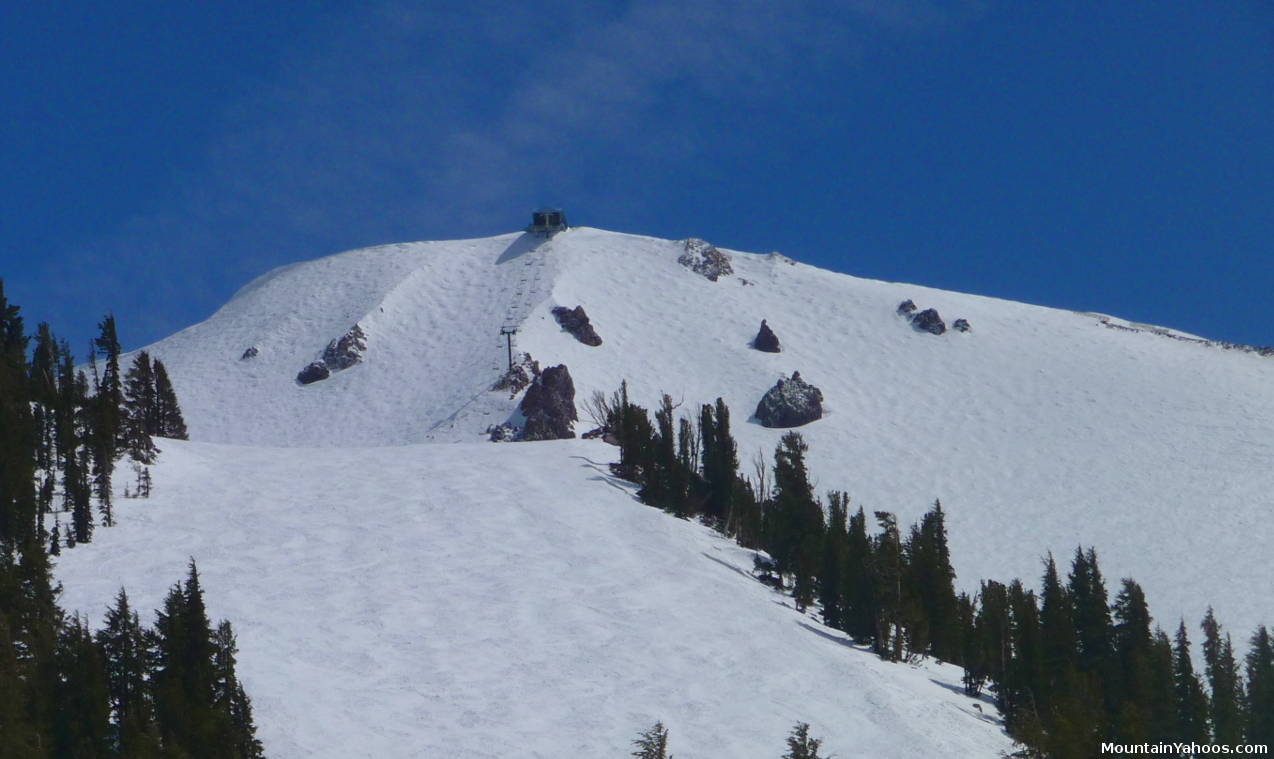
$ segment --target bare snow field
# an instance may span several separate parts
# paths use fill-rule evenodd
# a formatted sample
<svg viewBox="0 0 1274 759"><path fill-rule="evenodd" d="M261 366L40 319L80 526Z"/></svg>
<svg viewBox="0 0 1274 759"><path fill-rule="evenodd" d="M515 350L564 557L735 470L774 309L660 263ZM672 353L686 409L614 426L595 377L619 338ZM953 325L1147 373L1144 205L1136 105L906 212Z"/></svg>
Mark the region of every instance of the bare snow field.
<svg viewBox="0 0 1274 759"><path fill-rule="evenodd" d="M545 365L568 365L579 401L628 381L634 400L652 408L665 391L690 415L720 395L730 406L744 470L758 453L768 462L782 433L748 420L765 390L794 370L823 391L828 415L802 428L818 490L843 489L868 510L894 510L905 527L941 497L960 589L976 592L978 580L1020 577L1035 586L1049 550L1066 566L1077 544L1096 546L1112 596L1124 575L1142 583L1158 623L1171 630L1182 615L1194 631L1208 604L1239 643L1260 623L1273 624L1274 358L1105 325L1102 317L837 274L769 255L730 252L734 273L713 283L677 263L679 243L578 227L544 240L523 235L370 248L285 267L255 280L212 317L148 348L171 372L195 444L165 443L154 499L123 505L118 526L60 560L70 608L101 611L122 582L152 609L192 554L204 568L212 610L238 626L247 682L271 756L624 756L628 739L658 718L670 725L677 756L776 756L793 721L806 720L840 756L993 756L1007 744L965 699L929 679L959 688L956 672L885 665L830 638L745 574L751 560L701 529L642 506L605 474L615 449L600 443L490 444L483 431L514 416L518 399L487 390L506 366L503 326L517 326L516 347ZM367 336L362 362L309 386L295 376L356 322ZM922 334L894 311L902 299L972 323L969 333ZM558 327L549 311L583 304L604 344L589 348ZM778 335L784 352L763 354L748 347L763 317Z"/></svg>
<svg viewBox="0 0 1274 759"><path fill-rule="evenodd" d="M120 501L117 527L99 530L93 542L62 554L57 572L67 587L64 607L89 612L96 625L121 584L141 611L159 608L167 587L183 577L188 556L197 558L211 617L232 619L240 642L240 676L254 701L260 736L273 759L441 757L624 757L638 731L663 719L676 757L772 757L795 721L806 721L839 757L993 757L1010 746L989 705L961 696L958 667L889 665L790 607L791 600L750 578L751 555L707 530L640 504L605 469L611 447L601 442L571 441L515 445L473 444L347 449L258 448L163 441L152 499Z"/></svg>

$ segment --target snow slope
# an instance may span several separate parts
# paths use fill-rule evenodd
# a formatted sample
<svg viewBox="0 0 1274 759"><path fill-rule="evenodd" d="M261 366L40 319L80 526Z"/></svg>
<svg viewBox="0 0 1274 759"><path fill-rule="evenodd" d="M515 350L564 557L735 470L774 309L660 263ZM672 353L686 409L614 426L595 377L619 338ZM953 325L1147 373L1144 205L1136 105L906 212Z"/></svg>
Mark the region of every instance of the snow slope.
<svg viewBox="0 0 1274 759"><path fill-rule="evenodd" d="M722 394L732 410L743 459L770 454L782 433L746 421L761 396L782 374L797 370L825 393L828 416L803 428L820 489L843 489L868 509L895 510L907 524L940 497L946 509L959 583L972 591L981 578L1036 580L1047 550L1066 563L1078 544L1096 546L1113 595L1123 575L1142 582L1159 622L1171 628L1182 615L1194 627L1209 603L1239 640L1261 623L1274 623L1274 583L1268 560L1274 471L1274 358L1104 326L1102 317L831 273L778 256L732 253L735 274L712 283L676 263L683 246L675 242L576 227L547 241L516 234L486 239L398 245L351 252L279 269L250 284L213 317L150 347L170 368L195 440L273 446L333 446L478 441L488 425L508 419L518 400L486 390L505 364L501 325L518 324L517 346L545 364L567 363L580 399L628 380L636 400L650 406L666 391L689 412ZM297 386L294 375L356 321L368 334L365 362L314 385ZM935 336L914 331L894 310L906 298L972 324L972 333ZM553 305L585 306L605 344L593 349L577 342L548 315ZM747 348L763 317L776 330L785 351L767 355ZM239 359L253 345L258 357Z"/></svg>
<svg viewBox="0 0 1274 759"><path fill-rule="evenodd" d="M993 708L961 695L956 667L888 665L791 608L788 600L749 577L750 555L706 530L639 504L605 469L612 448L601 442L569 441L520 445L468 444L336 449L264 448L166 441L152 499L119 502L118 524L57 560L66 607L91 612L94 625L120 586L127 586L135 609L157 609L168 586L183 577L189 556L197 557L211 617L232 619L239 639L241 676L255 704L260 734L272 759L627 757L636 733L661 719L669 728L676 757L777 757L794 722L807 721L837 757L995 757L1010 745L997 724L977 707Z"/></svg>

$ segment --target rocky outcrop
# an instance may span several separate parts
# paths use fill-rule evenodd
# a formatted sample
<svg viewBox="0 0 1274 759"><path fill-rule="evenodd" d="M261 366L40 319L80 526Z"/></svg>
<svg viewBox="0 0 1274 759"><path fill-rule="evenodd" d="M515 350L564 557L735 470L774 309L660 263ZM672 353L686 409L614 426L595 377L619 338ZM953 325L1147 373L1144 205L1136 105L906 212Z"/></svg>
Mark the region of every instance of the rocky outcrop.
<svg viewBox="0 0 1274 759"><path fill-rule="evenodd" d="M753 348L759 351L773 353L777 353L781 351L780 342L773 330L768 326L767 322L763 319L759 330L752 343Z"/></svg>
<svg viewBox="0 0 1274 759"><path fill-rule="evenodd" d="M533 360L529 353L522 352L514 363L491 388L491 392L506 391L510 392L510 398L514 397L531 383L540 373L538 361Z"/></svg>
<svg viewBox="0 0 1274 759"><path fill-rule="evenodd" d="M571 334L580 342L586 345L595 347L602 345L602 340L595 330L582 306L577 306L572 310L561 305L552 309L552 313L561 327Z"/></svg>
<svg viewBox="0 0 1274 759"><path fill-rule="evenodd" d="M897 309L897 313L901 315L910 317L917 309L917 307L913 300L907 299L900 303Z"/></svg>
<svg viewBox="0 0 1274 759"><path fill-rule="evenodd" d="M359 325L355 324L342 336L329 342L320 359L306 366L297 376L297 382L304 385L327 379L334 372L341 371L361 362L362 354L366 347L364 333ZM255 347L246 350L241 360L257 356Z"/></svg>
<svg viewBox="0 0 1274 759"><path fill-rule="evenodd" d="M711 281L715 282L722 276L729 275L733 273L729 256L704 240L697 238L688 238L682 242L684 251L678 259L679 263Z"/></svg>
<svg viewBox="0 0 1274 759"><path fill-rule="evenodd" d="M492 426L487 429L487 433L491 442L511 442L517 440L519 431L515 426L507 423Z"/></svg>
<svg viewBox="0 0 1274 759"><path fill-rule="evenodd" d="M259 349L255 346L251 346L245 350L241 356L240 360L248 360L254 358L259 354Z"/></svg>
<svg viewBox="0 0 1274 759"><path fill-rule="evenodd" d="M763 426L773 428L784 428L801 426L821 418L823 413L822 403L823 395L818 388L804 381L798 372L794 372L791 378L781 378L764 396L758 405L755 414Z"/></svg>
<svg viewBox="0 0 1274 759"><path fill-rule="evenodd" d="M365 335L359 325L355 325L339 338L331 341L325 349L322 357L323 361L331 371L341 371L361 362L362 355L366 348Z"/></svg>
<svg viewBox="0 0 1274 759"><path fill-rule="evenodd" d="M308 365L299 372L296 378L297 382L302 385L306 385L323 380L327 379L331 373L327 366L322 361L317 361Z"/></svg>
<svg viewBox="0 0 1274 759"><path fill-rule="evenodd" d="M911 320L913 327L920 331L924 331L936 335L940 335L946 332L946 326L936 309L929 308L914 315Z"/></svg>
<svg viewBox="0 0 1274 759"><path fill-rule="evenodd" d="M957 331L966 333L970 331L971 327L967 319L959 318L952 323L952 328Z"/></svg>
<svg viewBox="0 0 1274 759"><path fill-rule="evenodd" d="M520 408L526 420L521 435L522 439L529 441L574 438L573 423L578 419L574 401L574 386L566 365L545 368L528 389L521 403Z"/></svg>

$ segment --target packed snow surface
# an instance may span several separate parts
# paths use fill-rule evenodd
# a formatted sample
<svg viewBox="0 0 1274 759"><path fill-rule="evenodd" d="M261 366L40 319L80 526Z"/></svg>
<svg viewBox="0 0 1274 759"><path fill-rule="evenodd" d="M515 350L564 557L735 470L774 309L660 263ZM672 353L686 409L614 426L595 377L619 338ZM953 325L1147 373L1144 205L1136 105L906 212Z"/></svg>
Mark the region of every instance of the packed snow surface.
<svg viewBox="0 0 1274 759"><path fill-rule="evenodd" d="M790 600L750 578L751 555L705 529L637 503L626 486L610 477L604 464L613 449L601 442L429 445L355 449L258 448L165 441L152 499L120 501L117 527L98 530L92 543L63 553L58 565L67 607L90 612L95 625L121 584L140 610L159 608L168 585L183 578L189 557L196 557L212 618L230 617L239 637L241 677L254 700L260 735L272 759L623 757L637 733L662 719L677 757L778 757L793 723L805 720L839 757L994 757L1009 745L988 704L961 695L957 667L889 665L790 607Z"/></svg>
<svg viewBox="0 0 1274 759"><path fill-rule="evenodd" d="M604 471L615 450L600 443L481 444L488 426L516 419L518 398L488 390L506 367L505 331L543 366L567 364L580 400L628 382L633 399L651 408L665 392L689 415L721 395L730 407L745 471L755 455L768 461L782 433L747 418L767 389L795 371L823 392L825 417L802 428L819 491L843 489L868 510L894 510L905 525L942 499L960 588L976 592L979 580L1020 577L1035 586L1048 551L1065 567L1077 546L1096 546L1112 597L1126 575L1143 584L1158 622L1171 630L1182 616L1194 630L1209 603L1237 642L1274 617L1274 582L1269 563L1274 446L1274 358L1211 346L1178 333L1115 319L837 274L771 255L730 252L732 273L714 282L679 264L680 243L577 227L547 239L524 235L370 248L285 267L255 280L212 317L148 348L171 371L195 444L166 443L156 498L124 507L120 524L61 560L73 607L100 609L123 582L153 608L191 554L205 567L214 610L240 625L245 678L258 698L263 734L275 756L615 756L634 733L659 718L671 725L679 757L776 755L791 722L808 720L840 756L992 756L1000 746L962 698L928 680L956 683L954 675L879 664L806 624L767 590L739 573L747 558L696 527L639 506ZM360 362L306 387L295 375L356 323L367 338ZM971 324L970 333L924 334L895 312L903 299ZM587 347L556 325L551 308L583 306L604 343ZM784 352L770 355L748 347L762 318L780 335Z"/></svg>
<svg viewBox="0 0 1274 759"><path fill-rule="evenodd" d="M1066 566L1078 545L1096 547L1113 595L1122 576L1142 582L1160 624L1171 629L1182 615L1193 628L1210 603L1237 638L1246 639L1259 623L1274 623L1274 577L1270 565L1274 445L1274 358L1172 339L1173 331L1111 329L1119 320L915 286L861 279L800 264L782 256L731 252L733 274L712 282L677 263L682 243L578 227L547 239L524 235L370 248L285 267L255 280L211 318L150 347L171 371L195 440L244 444L326 446L478 441L487 427L512 417L518 400L487 390L506 366L503 326L517 327L516 346L546 365L568 364L580 400L628 381L633 397L652 409L666 392L689 414L721 395L731 408L745 470L756 454L768 460L783 431L766 429L747 417L778 378L796 371L824 393L825 418L802 428L820 490L843 489L868 510L895 510L906 525L940 498L948 514L953 557L962 587L974 591L982 578L1037 580L1049 550ZM363 363L303 388L294 375L357 321L368 335ZM972 332L936 336L913 329L895 310L904 299L972 324ZM585 347L555 323L550 311L583 304L605 344ZM766 354L748 347L763 317L782 336L783 353ZM239 359L255 345L256 358Z"/></svg>

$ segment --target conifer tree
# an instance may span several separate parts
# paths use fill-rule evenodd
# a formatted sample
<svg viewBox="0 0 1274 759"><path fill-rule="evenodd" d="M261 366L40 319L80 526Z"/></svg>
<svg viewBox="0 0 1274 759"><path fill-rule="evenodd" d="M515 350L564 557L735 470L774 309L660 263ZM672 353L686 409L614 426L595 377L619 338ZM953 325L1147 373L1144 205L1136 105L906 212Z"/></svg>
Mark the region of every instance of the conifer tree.
<svg viewBox="0 0 1274 759"><path fill-rule="evenodd" d="M722 398L717 398L715 406L706 404L701 407L699 424L702 453L703 476L707 486L706 512L711 518L724 523L727 534L738 535L741 514L736 513L734 503L737 490L738 469L737 446L731 434L729 410Z"/></svg>
<svg viewBox="0 0 1274 759"><path fill-rule="evenodd" d="M253 720L251 703L236 675L236 640L229 621L222 620L213 635L214 707L217 714L218 745L222 746L227 759L263 759L262 743L255 737L256 728Z"/></svg>
<svg viewBox="0 0 1274 759"><path fill-rule="evenodd" d="M1105 672L1111 654L1111 620L1107 592L1099 569L1095 551L1090 547L1086 553L1077 547L1069 580L1070 596L1073 602L1075 633L1077 645L1077 664L1080 670L1086 672Z"/></svg>
<svg viewBox="0 0 1274 759"><path fill-rule="evenodd" d="M188 439L188 433L177 396L163 362L155 358L153 365L153 373L155 386L156 420L156 435L167 438L184 440Z"/></svg>
<svg viewBox="0 0 1274 759"><path fill-rule="evenodd" d="M890 512L876 511L875 515L880 531L872 545L872 562L870 570L872 576L874 596L875 630L873 648L878 655L892 661L901 661L906 644L903 623L905 597L903 580L904 570L902 547L896 517Z"/></svg>
<svg viewBox="0 0 1274 759"><path fill-rule="evenodd" d="M837 629L845 629L845 617L844 612L845 596L844 583L848 549L847 519L848 495L835 491L828 494L829 508L828 524L823 545L823 553L817 581L819 602L821 606L821 614L824 624Z"/></svg>
<svg viewBox="0 0 1274 759"><path fill-rule="evenodd" d="M138 614L130 608L126 592L121 588L115 603L108 611L104 628L98 631L95 636L105 663L110 707L114 715L116 742L122 755L133 757L158 755L159 748L153 706L148 686L148 674L153 657L150 638L141 624Z"/></svg>
<svg viewBox="0 0 1274 759"><path fill-rule="evenodd" d="M1125 577L1113 608L1114 623L1113 634L1114 662L1119 668L1110 678L1111 686L1108 690L1109 717L1117 727L1118 738L1127 743L1141 743L1153 739L1151 702L1155 695L1152 691L1151 662L1153 640L1150 626L1151 618L1144 594L1138 583Z"/></svg>
<svg viewBox="0 0 1274 759"><path fill-rule="evenodd" d="M806 723L798 723L793 729L787 740L788 751L783 755L782 759L822 759L818 752L822 744L822 740L809 737L810 726Z"/></svg>
<svg viewBox="0 0 1274 759"><path fill-rule="evenodd" d="M1246 657L1247 703L1246 725L1244 735L1245 742L1260 744L1274 744L1274 644L1266 626L1260 626L1250 640L1248 653Z"/></svg>
<svg viewBox="0 0 1274 759"><path fill-rule="evenodd" d="M56 705L53 738L55 756L70 757L107 757L113 752L105 669L86 622L76 617L62 632L57 651L59 676L56 687Z"/></svg>
<svg viewBox="0 0 1274 759"><path fill-rule="evenodd" d="M872 542L867 532L865 512L861 507L849 519L843 585L844 600L842 604L844 629L857 643L864 644L874 641L877 631L876 622L877 616L875 579L872 570L875 562Z"/></svg>
<svg viewBox="0 0 1274 759"><path fill-rule="evenodd" d="M933 508L925 514L918 529L914 530L907 547L910 584L927 627L930 652L942 661L958 662L960 654L959 632L956 620L956 596L954 588L955 572L951 565L944 516L940 501L935 500Z"/></svg>
<svg viewBox="0 0 1274 759"><path fill-rule="evenodd" d="M1041 728L1036 695L1043 686L1041 654L1041 630L1037 600L1033 591L1026 590L1020 580L1014 579L1007 588L1007 599L1010 621L1010 641L1011 655L1007 665L1003 690L1008 709L1006 713L1007 726L1013 734L1028 735Z"/></svg>
<svg viewBox="0 0 1274 759"><path fill-rule="evenodd" d="M672 759L672 755L667 753L668 731L661 722L656 722L653 726L642 733L633 743L636 748L630 755L639 759Z"/></svg>
<svg viewBox="0 0 1274 759"><path fill-rule="evenodd" d="M1148 733L1153 736L1176 736L1177 716L1175 689L1174 658L1172 644L1167 633L1157 626L1152 639L1149 658L1149 675L1147 689L1150 695L1148 702Z"/></svg>
<svg viewBox="0 0 1274 759"><path fill-rule="evenodd" d="M1073 600L1062 583L1053 557L1049 554L1045 563L1045 573L1042 580L1041 603L1041 633L1042 657L1044 670L1057 676L1074 662L1076 649Z"/></svg>
<svg viewBox="0 0 1274 759"><path fill-rule="evenodd" d="M1222 636L1220 627L1210 606L1201 625L1204 634L1203 649L1205 664L1205 673L1210 692L1210 719L1213 741L1223 744L1236 744L1242 741L1242 684L1229 635Z"/></svg>
<svg viewBox="0 0 1274 759"><path fill-rule="evenodd" d="M36 759L47 756L42 747L43 738L28 714L29 692L35 685L20 664L18 652L5 615L0 610L0 747L4 747L5 756L14 759Z"/></svg>
<svg viewBox="0 0 1274 759"><path fill-rule="evenodd" d="M179 746L194 759L217 759L216 736L217 719L213 703L214 683L212 636L196 566L192 560L185 585L173 586L165 600L163 609L158 614L155 628L158 668L153 677L158 727L165 748Z"/></svg>
<svg viewBox="0 0 1274 759"><path fill-rule="evenodd" d="M89 477L89 464L85 442L83 415L87 394L87 377L75 369L73 357L66 343L59 343L59 357L57 382L58 394L54 411L56 419L55 435L62 478L65 510L71 511L71 531L76 543L90 542L93 526L91 503L92 492Z"/></svg>
<svg viewBox="0 0 1274 759"><path fill-rule="evenodd" d="M12 549L35 537L37 504L34 486L35 472L34 450L36 429L31 407L26 359L27 340L19 307L9 304L4 294L3 282L0 278L0 545Z"/></svg>
<svg viewBox="0 0 1274 759"><path fill-rule="evenodd" d="M1004 687L1012 653L1011 622L1007 588L997 581L982 581L978 606L973 626L973 636L974 643L971 660L966 662L965 689L972 694L978 693L987 681L996 687L998 706L1008 712L1009 701Z"/></svg>
<svg viewBox="0 0 1274 759"><path fill-rule="evenodd" d="M802 610L812 603L814 595L814 579L821 554L821 544L823 529L823 513L813 494L804 459L808 447L799 433L789 432L783 436L775 453L774 478L775 495L765 514L766 548L775 561L780 575L789 574L793 576L795 598L798 609Z"/></svg>
<svg viewBox="0 0 1274 759"><path fill-rule="evenodd" d="M147 464L154 463L157 450L151 437L158 428L157 408L154 375L150 357L146 351L139 351L124 378L124 405L125 411L123 423L125 449L135 461Z"/></svg>
<svg viewBox="0 0 1274 759"><path fill-rule="evenodd" d="M1208 704L1203 688L1194 671L1190 653L1190 645L1184 620L1182 620L1175 637L1174 648L1174 691L1177 705L1178 739L1185 742L1207 743L1209 740L1208 721Z"/></svg>

